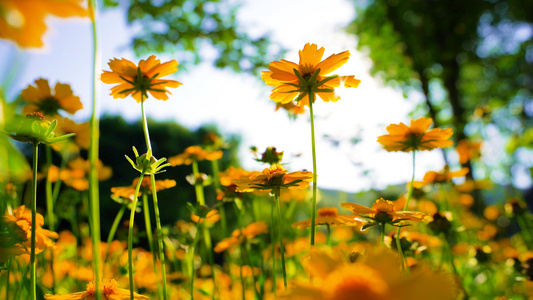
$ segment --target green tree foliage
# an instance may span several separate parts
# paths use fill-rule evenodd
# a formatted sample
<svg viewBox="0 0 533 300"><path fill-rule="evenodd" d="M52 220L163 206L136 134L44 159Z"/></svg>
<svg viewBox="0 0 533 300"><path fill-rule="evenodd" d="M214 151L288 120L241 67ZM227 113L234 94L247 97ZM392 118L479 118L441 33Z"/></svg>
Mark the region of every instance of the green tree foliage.
<svg viewBox="0 0 533 300"><path fill-rule="evenodd" d="M413 91L421 92L424 97L423 109L435 120L437 126L450 125L454 128L456 142L467 138L486 139L485 129L492 124L505 136L520 137L531 126L533 113L532 104L533 78L533 15L525 12L531 12L533 4L514 0L491 1L481 0L464 1L432 0L399 1L395 0L374 0L358 5L356 18L348 29L359 37L359 49L367 52L374 63L371 72L383 79L385 83L402 89L406 96ZM512 155L516 149L509 147ZM469 161L465 166L472 167Z"/></svg>
<svg viewBox="0 0 533 300"><path fill-rule="evenodd" d="M231 1L203 0L128 0L127 5L127 18L130 25L140 26L141 30L134 35L133 47L137 55L152 54L156 52L162 53L185 52L186 56L179 63L199 63L207 53L205 50L210 49L209 53L215 52L214 63L217 67L222 68L228 67L236 71L252 72L256 74L262 69L267 67L269 62L276 59L282 52L281 48L271 45L267 35L251 36L240 28L237 18L238 5ZM104 3L108 6L118 6L117 1L107 0Z"/></svg>

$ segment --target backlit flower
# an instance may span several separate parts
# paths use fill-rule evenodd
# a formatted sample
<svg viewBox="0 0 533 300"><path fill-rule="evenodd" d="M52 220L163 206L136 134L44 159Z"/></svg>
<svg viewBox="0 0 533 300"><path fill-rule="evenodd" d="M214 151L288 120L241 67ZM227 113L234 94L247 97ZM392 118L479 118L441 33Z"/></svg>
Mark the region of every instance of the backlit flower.
<svg viewBox="0 0 533 300"><path fill-rule="evenodd" d="M345 216L337 214L337 209L329 207L327 208L322 208L318 209L318 214L315 220L315 225L346 226L353 226L362 225L363 222L361 220L357 219L353 216ZM311 219L306 220L300 221L293 224L292 223L292 227L295 227L299 229L304 229L311 226Z"/></svg>
<svg viewBox="0 0 533 300"><path fill-rule="evenodd" d="M456 150L459 156L459 161L462 165L463 164L467 163L471 159L479 157L481 154L481 148L483 143L479 141L461 140L456 147Z"/></svg>
<svg viewBox="0 0 533 300"><path fill-rule="evenodd" d="M212 209L204 216L206 217L201 217L197 215L191 213L191 220L195 223L202 223L206 222L212 224L218 222L220 218L220 216L217 209Z"/></svg>
<svg viewBox="0 0 533 300"><path fill-rule="evenodd" d="M30 47L34 48L43 46L42 37L47 28L45 20L48 16L52 15L63 18L72 17L83 17L87 16L87 11L84 6L84 1L80 0L2 0L0 3L0 38L14 41L19 47Z"/></svg>
<svg viewBox="0 0 533 300"><path fill-rule="evenodd" d="M215 246L214 251L218 253L222 252L232 247L236 246L245 241L245 239L250 240L254 238L260 234L268 233L268 227L265 222L261 221L259 222L255 222L250 224L242 230L242 231L238 229L234 230L231 237L226 238L222 240Z"/></svg>
<svg viewBox="0 0 533 300"><path fill-rule="evenodd" d="M110 60L108 64L112 71L104 71L100 79L107 84L119 84L111 89L111 96L116 99L119 98L125 98L130 95L138 102L145 101L148 97L148 92L155 98L161 100L168 100L167 93L171 94L166 88L176 88L183 84L174 80L166 80L161 78L174 73L178 70L178 63L175 59L171 61L162 64L153 54L146 60L141 60L138 66L132 62L123 58Z"/></svg>
<svg viewBox="0 0 533 300"><path fill-rule="evenodd" d="M335 93L334 88L338 87L342 84L346 87L358 87L360 80L355 79L353 75L345 76L327 75L346 63L350 55L350 51L345 51L341 53L332 55L321 62L325 50L322 46L319 50L316 44L311 44L307 43L304 47L304 49L299 51L299 64L284 60L271 62L269 65L269 71L263 71L261 76L267 85L275 87L272 91L270 98L278 103L285 104L296 100L299 106L309 105L309 92L317 95L326 102L332 101L335 102L340 99L339 95Z"/></svg>
<svg viewBox="0 0 533 300"><path fill-rule="evenodd" d="M130 299L130 291L125 289L118 288L118 283L113 279L104 279L102 283L99 285L102 293L105 299L110 300L121 300ZM63 295L55 295L47 294L43 297L48 300L96 300L96 286L95 282L88 283L85 291L79 292ZM148 300L149 298L140 294L134 293L134 300Z"/></svg>
<svg viewBox="0 0 533 300"><path fill-rule="evenodd" d="M412 300L433 299L445 300L455 297L456 289L453 277L447 274L434 272L424 266L414 269L410 274L402 274L399 257L389 249L381 248L370 251L351 263L343 259L344 255L323 249L312 248L309 254L301 258L302 265L313 281L293 282L292 288L281 295L281 299L331 300L348 299L383 300L408 299Z"/></svg>
<svg viewBox="0 0 533 300"><path fill-rule="evenodd" d="M5 222L15 224L25 233L26 237L26 241L24 244L25 247L30 248L31 246L31 240L32 226L35 225L35 235L36 246L35 244L36 253L40 253L46 248L54 248L55 245L52 239L56 239L59 237L57 233L41 228L44 224L44 219L42 215L38 213L36 215L36 224L32 224L32 213L30 209L26 209L24 205L23 205L13 210L12 214L6 214L4 217Z"/></svg>
<svg viewBox="0 0 533 300"><path fill-rule="evenodd" d="M64 111L70 114L74 114L83 107L79 97L74 95L70 85L57 82L53 90L52 91L47 79L36 79L35 85L30 85L21 92L21 98L28 103L23 109L23 113L26 114L34 112L40 112L47 116L57 116L60 110Z"/></svg>
<svg viewBox="0 0 533 300"><path fill-rule="evenodd" d="M390 124L386 129L390 134L378 137L377 141L383 145L387 151L400 151L407 152L419 150L431 150L437 148L445 148L453 145L453 141L448 139L454 134L451 128L442 129L436 128L428 130L433 121L431 118L426 118L422 117L416 120L411 120L410 127L402 123L398 124Z"/></svg>
<svg viewBox="0 0 533 300"><path fill-rule="evenodd" d="M168 161L172 166L183 165L190 165L194 161L198 161L207 160L211 161L220 159L224 153L220 150L215 151L209 152L203 149L199 146L190 146L184 150L184 152L178 155L169 158Z"/></svg>
<svg viewBox="0 0 533 300"><path fill-rule="evenodd" d="M433 183L443 183L449 181L454 178L462 177L466 176L467 173L468 175L469 169L467 168L463 168L457 171L450 171L448 165L445 165L445 166L442 170L438 172L434 171L429 171L424 175L423 180L426 184Z"/></svg>
<svg viewBox="0 0 533 300"><path fill-rule="evenodd" d="M264 169L261 173L253 174L248 177L243 177L240 179L235 179L234 182L237 186L236 192L252 192L258 190L278 190L283 188L296 189L306 189L313 177L312 172L306 171L300 171L288 173L288 171L282 165L274 165Z"/></svg>
<svg viewBox="0 0 533 300"><path fill-rule="evenodd" d="M83 191L89 189L89 182L87 177L89 173L90 166L90 162L79 157L67 163L67 168L63 169L59 169L57 166L51 165L48 171L48 176L50 181L55 182L59 177L66 185L70 186L79 191ZM98 180L103 181L109 179L112 175L112 168L104 165L99 159L96 164L96 168L98 173Z"/></svg>
<svg viewBox="0 0 533 300"><path fill-rule="evenodd" d="M369 208L365 206L353 203L346 202L341 204L342 207L350 210L356 215L371 219L377 223L389 223L394 224L401 220L420 221L429 220L429 216L425 213L412 211L396 211L394 202L380 198L373 203L372 208Z"/></svg>

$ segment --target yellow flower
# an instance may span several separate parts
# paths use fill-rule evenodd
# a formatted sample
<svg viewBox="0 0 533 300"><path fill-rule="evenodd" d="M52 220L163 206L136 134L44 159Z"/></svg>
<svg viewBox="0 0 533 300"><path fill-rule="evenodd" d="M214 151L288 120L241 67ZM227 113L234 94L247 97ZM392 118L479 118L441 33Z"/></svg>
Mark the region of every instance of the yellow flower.
<svg viewBox="0 0 533 300"><path fill-rule="evenodd" d="M31 246L32 220L32 213L30 209L26 209L24 205L23 205L13 210L12 214L6 214L3 219L8 223L13 223L17 225L25 233L26 237L26 241L24 244L25 247L30 248ZM36 253L40 253L46 248L54 248L55 246L54 242L50 239L56 239L59 237L57 233L42 228L42 225L44 225L44 219L41 214L37 213L36 216L35 232L35 236L36 246L35 244Z"/></svg>
<svg viewBox="0 0 533 300"><path fill-rule="evenodd" d="M77 134L73 138L68 140L64 143L55 143L51 146L57 151L67 151L70 153L76 153L80 151L80 148L87 150L90 145L90 126L89 122L81 123L77 123L72 120L68 118L59 118L58 121L58 126L55 131L59 134L73 133Z"/></svg>
<svg viewBox="0 0 533 300"><path fill-rule="evenodd" d="M223 186L229 186L234 185L234 181L235 179L239 179L242 177L251 176L249 175L253 173L256 174L260 173L256 171L252 172L245 170L241 168L236 168L232 166L231 166L223 172L219 172L219 176L220 184Z"/></svg>
<svg viewBox="0 0 533 300"><path fill-rule="evenodd" d="M431 118L426 118L422 117L416 120L411 120L410 127L402 123L398 124L390 124L386 129L390 134L378 137L377 141L383 145L387 151L400 151L407 152L419 150L431 150L437 148L445 148L453 145L453 141L448 139L454 134L451 128L444 129L436 128L428 130L433 121Z"/></svg>
<svg viewBox="0 0 533 300"><path fill-rule="evenodd" d="M315 219L315 225L324 225L326 224L332 226L337 226L341 225L350 226L355 226L362 225L363 222L353 216L343 216L337 214L337 209L328 207L329 208L322 208L318 209L318 215ZM311 226L311 219L306 220L300 221L293 224L292 223L292 227L295 227L299 229L304 229Z"/></svg>
<svg viewBox="0 0 533 300"><path fill-rule="evenodd" d="M278 298L285 299L328 300L353 299L378 300L391 300L408 299L412 300L433 299L443 300L452 299L456 294L456 287L452 276L442 273L437 273L424 266L414 269L410 274L402 274L399 257L389 249L381 248L371 251L359 258L353 264L342 259L343 255L327 249L312 248L309 255L302 257L301 264L313 280L311 281L293 282L293 287Z"/></svg>
<svg viewBox="0 0 533 300"><path fill-rule="evenodd" d="M104 279L100 285L101 291L105 299L110 300L122 300L130 298L130 291L125 289L118 288L118 283L113 279ZM96 300L96 287L95 282L91 282L87 284L86 291L73 293L64 295L55 295L47 294L43 297L48 300ZM134 293L134 300L148 300L149 298L140 294Z"/></svg>
<svg viewBox="0 0 533 300"><path fill-rule="evenodd" d="M306 189L313 177L312 172L306 171L300 171L288 173L288 171L282 165L273 165L270 167L265 169L260 173L252 174L248 177L243 177L239 179L235 179L234 182L237 185L236 192L252 192L258 190L273 190L285 188L294 189Z"/></svg>
<svg viewBox="0 0 533 300"><path fill-rule="evenodd" d="M278 103L285 104L291 102L296 99L298 105L302 107L309 104L309 94L310 92L319 96L323 101L327 102L331 101L336 102L341 98L335 93L334 88L338 87L343 83L345 87L358 87L360 80L355 79L353 75L349 76L327 76L332 72L346 63L350 55L349 51L345 51L341 53L332 55L321 62L325 49L323 47L317 50L317 45L307 43L299 53L300 60L298 64L285 60L271 62L269 65L269 71L263 71L261 76L267 85L275 87L272 91L270 98Z"/></svg>
<svg viewBox="0 0 533 300"><path fill-rule="evenodd" d="M166 88L176 88L183 84L174 80L163 80L161 78L174 73L178 70L178 62L174 60L161 64L162 63L153 55L146 60L141 60L138 66L132 62L123 58L121 60L117 59L110 60L108 64L112 71L104 71L100 79L107 84L120 84L111 88L111 96L116 99L119 98L125 98L130 95L138 102L145 101L148 97L147 91L155 98L161 100L168 100L168 95L165 93L170 93Z"/></svg>
<svg viewBox="0 0 533 300"><path fill-rule="evenodd" d="M220 159L224 153L220 150L215 151L209 152L203 149L199 146L191 146L186 148L184 152L178 155L169 158L168 161L172 166L183 165L190 165L194 161L198 161L207 160L211 161Z"/></svg>
<svg viewBox="0 0 533 300"><path fill-rule="evenodd" d="M82 0L2 0L0 3L0 38L14 41L19 47L31 47L36 48L43 46L42 37L46 30L45 18L51 15L64 18L77 16L82 17L87 16L87 10L84 8Z"/></svg>
<svg viewBox="0 0 533 300"><path fill-rule="evenodd" d="M48 80L40 78L35 81L35 86L30 85L21 92L21 98L25 101L30 103L23 108L23 113L26 114L34 112L40 112L48 116L58 116L60 109L70 114L74 114L83 107L79 97L74 95L70 85L57 82L53 91L49 85Z"/></svg>
<svg viewBox="0 0 533 300"><path fill-rule="evenodd" d="M87 178L89 171L90 166L90 162L81 158L82 157L78 157L67 164L68 168L60 170L57 166L51 165L48 171L48 174L50 181L55 182L59 177L66 185L70 186L79 191L83 191L88 189L89 183ZM109 179L112 175L112 170L110 166L105 166L102 161L98 160L96 166L98 173L98 180L103 181Z"/></svg>
<svg viewBox="0 0 533 300"><path fill-rule="evenodd" d="M112 195L115 197L119 197L128 199L133 200L136 188L139 178L135 178L130 186L114 187L111 188ZM156 188L156 192L174 187L176 184L175 180L164 179L166 180L156 180L155 183ZM142 193L146 193L151 194L152 192L151 178L145 175L141 183L140 191L138 196L142 195Z"/></svg>
<svg viewBox="0 0 533 300"><path fill-rule="evenodd" d="M373 203L372 208L370 208L357 204L346 202L341 204L342 207L351 210L356 215L367 217L373 220L378 223L395 223L399 220L422 221L429 220L429 216L425 213L412 211L396 211L394 202L380 198Z"/></svg>

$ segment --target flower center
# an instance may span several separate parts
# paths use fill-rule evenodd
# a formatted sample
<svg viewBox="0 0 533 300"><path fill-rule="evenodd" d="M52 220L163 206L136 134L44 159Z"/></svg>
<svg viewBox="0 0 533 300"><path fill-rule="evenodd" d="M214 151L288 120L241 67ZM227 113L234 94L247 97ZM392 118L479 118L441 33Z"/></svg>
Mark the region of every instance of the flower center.
<svg viewBox="0 0 533 300"><path fill-rule="evenodd" d="M104 279L103 284L103 292L104 296L107 296L115 294L118 288L118 283L113 279Z"/></svg>
<svg viewBox="0 0 533 300"><path fill-rule="evenodd" d="M380 211L375 214L374 219L379 223L389 223L393 221L394 217L386 212L384 211Z"/></svg>
<svg viewBox="0 0 533 300"><path fill-rule="evenodd" d="M61 109L61 107L58 100L54 97L48 97L44 99L39 103L39 109L46 115L53 115L57 114L59 109Z"/></svg>
<svg viewBox="0 0 533 300"><path fill-rule="evenodd" d="M95 282L90 282L87 284L86 291L90 297L91 294L92 295L94 295L96 291L96 287Z"/></svg>
<svg viewBox="0 0 533 300"><path fill-rule="evenodd" d="M335 208L322 208L318 209L318 215L322 217L332 216L331 217L337 216L337 209Z"/></svg>
<svg viewBox="0 0 533 300"><path fill-rule="evenodd" d="M329 288L325 289L325 299L338 300L360 299L371 300L383 300L388 298L386 296L388 287L386 282L383 279L380 274L373 269L364 265L356 264L350 264L331 273L326 280L328 283Z"/></svg>

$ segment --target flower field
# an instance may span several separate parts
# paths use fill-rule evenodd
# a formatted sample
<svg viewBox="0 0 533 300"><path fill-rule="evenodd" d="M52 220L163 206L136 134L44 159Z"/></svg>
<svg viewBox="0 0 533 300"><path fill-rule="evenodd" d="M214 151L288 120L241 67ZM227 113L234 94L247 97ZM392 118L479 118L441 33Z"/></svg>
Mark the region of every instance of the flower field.
<svg viewBox="0 0 533 300"><path fill-rule="evenodd" d="M155 7L170 11L178 5L176 1L140 2L60 0L1 0L0 5L0 39L24 50L43 48L48 16L67 19L74 17L90 20L93 32L92 107L86 108L69 82L51 82L45 73L12 96L0 89L0 299L112 300L141 299L381 299L533 299L533 218L530 208L532 192L518 188L514 176L517 168L531 168L531 87L516 88L521 94L504 103L503 91L490 91L490 102L473 105L468 62L451 88L445 81L449 65L441 61L415 76L426 98L424 109L414 109L411 120L393 119L373 138L380 149L409 161L413 168L400 170L412 179L395 186L349 194L319 188L322 172L317 162L319 137L315 129L326 121L317 117L318 103L333 106L349 99L342 94L346 89L358 91L366 83L355 75L337 74L353 54L348 50L336 53L312 42L303 44L294 63L278 55L254 75L269 91L265 101L273 102L278 113L287 112L291 118L307 118L309 138L307 169L295 169L281 148L251 149L250 157L237 157L234 147L216 128L188 139L191 143L170 139L172 130L164 123L151 122L146 108L158 101L172 102L186 83L187 74L176 59L166 61L155 54L141 55L139 60L99 57L97 29L99 8L129 5L130 17L154 12ZM114 154L106 144L113 128L101 125L99 89L141 112L140 126L119 130L121 145L128 143L132 134L144 143L126 145L128 152L118 154L126 167L117 169L103 162ZM498 166L499 178L489 151L496 127L506 139L507 155ZM417 173L417 165L422 163L428 151L443 153L443 169ZM365 8L357 18L381 17L379 7L387 7L389 14L402 5L378 2ZM102 188L111 178L135 178L124 185ZM262 168L246 171L239 162L252 157ZM498 122L509 119L522 122L507 133ZM74 121L76 114L90 108L92 117L86 122ZM436 101L438 83L449 101ZM264 48L235 33L234 47L239 40ZM174 152L161 152L166 141L173 143ZM371 45L367 37L360 33L360 44ZM230 66L222 51L220 63ZM198 2L194 9L210 12ZM411 68L419 70L415 54ZM377 43L377 48L387 52L390 48ZM424 74L435 76L425 84ZM174 177L177 169L188 175ZM457 93L465 96L454 103ZM107 62L102 69L98 60ZM364 159L372 165L372 156Z"/></svg>

